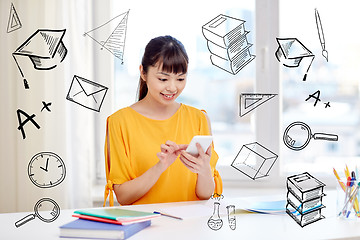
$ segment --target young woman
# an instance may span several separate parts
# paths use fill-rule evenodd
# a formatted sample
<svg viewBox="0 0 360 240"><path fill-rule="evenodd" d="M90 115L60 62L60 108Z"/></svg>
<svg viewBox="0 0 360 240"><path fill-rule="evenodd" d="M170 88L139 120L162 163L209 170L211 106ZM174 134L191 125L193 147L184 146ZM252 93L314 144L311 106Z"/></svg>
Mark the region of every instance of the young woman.
<svg viewBox="0 0 360 240"><path fill-rule="evenodd" d="M170 36L163 36L152 39L146 46L140 69L139 92L139 101L132 105L119 110L107 118L107 125L105 147L105 157L107 184L105 188L104 207L108 195L110 194L109 204L113 206L113 190L120 205L202 200L209 199L213 193L222 194L222 182L220 176L215 168L218 158L212 144L208 149L203 149L197 144L199 155L193 156L185 151L187 145L195 135L211 135L210 123L205 112L175 101L185 87L187 79L188 57L183 45L176 39Z"/></svg>

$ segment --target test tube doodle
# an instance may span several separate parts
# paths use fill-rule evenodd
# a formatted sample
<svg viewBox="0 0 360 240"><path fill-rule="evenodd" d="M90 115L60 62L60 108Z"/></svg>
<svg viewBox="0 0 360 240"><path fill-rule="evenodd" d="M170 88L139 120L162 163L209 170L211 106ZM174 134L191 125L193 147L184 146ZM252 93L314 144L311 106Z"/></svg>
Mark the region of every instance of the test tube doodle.
<svg viewBox="0 0 360 240"><path fill-rule="evenodd" d="M235 206L233 205L229 205L225 208L227 208L228 220L229 226L231 230L235 230L236 228L236 223L235 210Z"/></svg>

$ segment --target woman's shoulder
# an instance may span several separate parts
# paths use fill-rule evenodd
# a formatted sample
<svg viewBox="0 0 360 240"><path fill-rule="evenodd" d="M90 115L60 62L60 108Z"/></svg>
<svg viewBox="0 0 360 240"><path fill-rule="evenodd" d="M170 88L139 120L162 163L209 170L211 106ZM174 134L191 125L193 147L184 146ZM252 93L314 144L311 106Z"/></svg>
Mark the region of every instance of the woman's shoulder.
<svg viewBox="0 0 360 240"><path fill-rule="evenodd" d="M203 118L207 118L207 114L205 110L196 108L197 107L189 106L191 105L182 104L182 106L185 111L186 112L191 115L196 117Z"/></svg>
<svg viewBox="0 0 360 240"><path fill-rule="evenodd" d="M203 124L203 123L207 123L210 133L211 131L211 127L210 120L205 110L196 108L188 105L183 104L185 111L187 111L189 116L187 116L188 119L192 119L199 122Z"/></svg>
<svg viewBox="0 0 360 240"><path fill-rule="evenodd" d="M186 111L197 114L202 114L206 113L206 111L202 109L199 109L195 107L188 105L182 103L182 106Z"/></svg>
<svg viewBox="0 0 360 240"><path fill-rule="evenodd" d="M122 108L118 110L109 116L108 119L115 120L126 119L126 117L128 117L131 112L131 108L129 107L126 107Z"/></svg>

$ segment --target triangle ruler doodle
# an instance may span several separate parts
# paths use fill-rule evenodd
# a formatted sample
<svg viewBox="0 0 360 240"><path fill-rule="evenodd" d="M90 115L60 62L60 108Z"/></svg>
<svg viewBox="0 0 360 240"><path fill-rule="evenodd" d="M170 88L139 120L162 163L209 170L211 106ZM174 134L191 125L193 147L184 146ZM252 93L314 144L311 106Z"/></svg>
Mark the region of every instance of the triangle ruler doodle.
<svg viewBox="0 0 360 240"><path fill-rule="evenodd" d="M13 4L11 3L10 13L8 23L7 29L7 33L9 33L16 30L21 28L22 26L22 25L19 18L17 13Z"/></svg>
<svg viewBox="0 0 360 240"><path fill-rule="evenodd" d="M241 117L253 110L262 104L276 96L278 94L270 94L250 93L242 93L240 96L240 115Z"/></svg>
<svg viewBox="0 0 360 240"><path fill-rule="evenodd" d="M101 49L105 49L115 56L117 58L123 61L124 50L126 37L127 23L129 11L127 11L117 16L105 23L96 28L93 29L85 33L84 36L88 36L101 46Z"/></svg>

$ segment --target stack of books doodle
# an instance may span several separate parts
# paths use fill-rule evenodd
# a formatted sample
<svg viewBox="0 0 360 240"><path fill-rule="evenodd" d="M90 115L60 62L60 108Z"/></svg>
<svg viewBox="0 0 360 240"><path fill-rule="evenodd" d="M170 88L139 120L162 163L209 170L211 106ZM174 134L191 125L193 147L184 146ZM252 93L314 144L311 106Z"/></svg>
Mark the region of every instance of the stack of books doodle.
<svg viewBox="0 0 360 240"><path fill-rule="evenodd" d="M248 43L247 37L248 31L246 31L244 25L245 21L220 14L202 27L203 36L207 39L207 45L211 55L210 57L212 64L232 74L236 74L251 61L256 57L250 53L250 48L253 44Z"/></svg>
<svg viewBox="0 0 360 240"><path fill-rule="evenodd" d="M325 195L323 191L325 184L320 181L306 172L304 173L288 177L287 180L287 197L286 212L302 227L324 218L321 214L321 210L325 207L322 203L322 199Z"/></svg>

